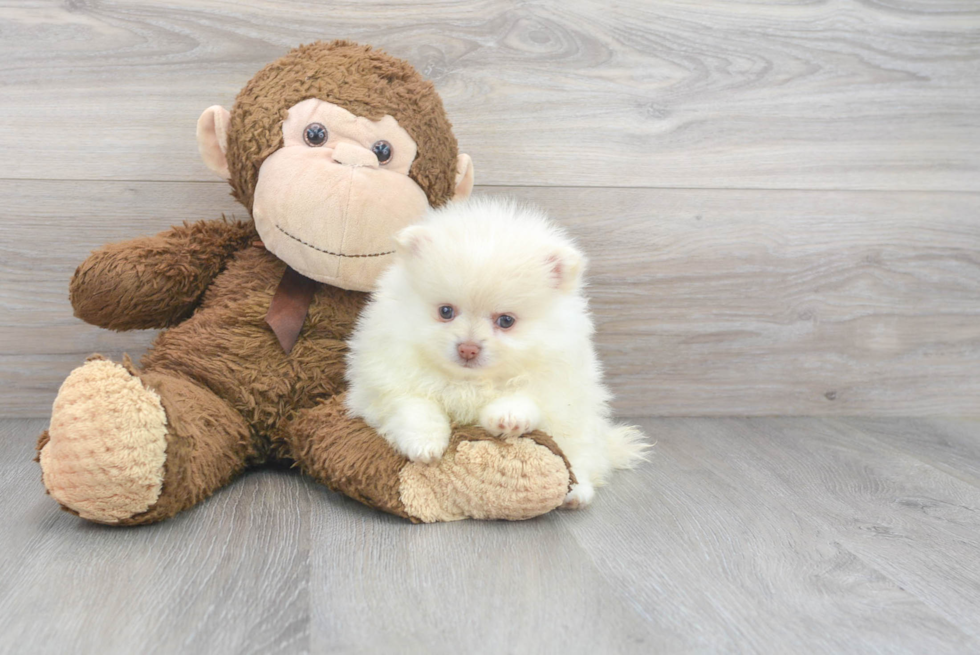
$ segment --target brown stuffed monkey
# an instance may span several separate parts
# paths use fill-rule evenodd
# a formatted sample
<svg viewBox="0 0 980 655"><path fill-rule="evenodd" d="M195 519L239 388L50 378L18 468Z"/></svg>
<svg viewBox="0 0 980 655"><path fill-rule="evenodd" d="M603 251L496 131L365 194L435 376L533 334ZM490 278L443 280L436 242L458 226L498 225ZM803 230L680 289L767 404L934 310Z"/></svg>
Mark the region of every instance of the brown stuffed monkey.
<svg viewBox="0 0 980 655"><path fill-rule="evenodd" d="M204 221L96 250L76 271L69 289L76 315L89 323L115 330L164 328L138 366L94 356L67 377L55 401L49 429L38 440L38 456L46 489L65 509L94 522L127 525L160 521L203 500L248 468L272 461L293 464L328 487L381 510L422 522L475 518L524 519L547 512L561 505L572 478L565 458L551 439L539 433L504 442L474 427L459 427L443 459L430 465L408 462L362 421L348 417L343 404L346 341L377 275L387 265L393 234L432 208L469 195L474 181L470 157L460 154L438 94L409 64L366 46L339 41L301 46L260 71L239 94L231 112L219 107L208 108L198 121L198 144L206 165L231 183L234 197L250 211L252 222Z"/></svg>

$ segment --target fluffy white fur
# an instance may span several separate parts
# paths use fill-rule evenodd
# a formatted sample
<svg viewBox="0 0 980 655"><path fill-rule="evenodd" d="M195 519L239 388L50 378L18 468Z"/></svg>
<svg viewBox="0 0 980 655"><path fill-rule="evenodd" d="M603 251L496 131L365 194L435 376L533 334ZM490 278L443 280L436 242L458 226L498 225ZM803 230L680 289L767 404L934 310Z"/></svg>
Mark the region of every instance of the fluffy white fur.
<svg viewBox="0 0 980 655"><path fill-rule="evenodd" d="M370 423L409 459L426 462L438 459L448 445L452 424L478 424L495 435L508 437L539 429L552 436L567 456L578 481L566 499L566 507L587 505L613 468L629 468L642 458L646 446L638 429L611 423L608 393L591 340L594 330L583 289L584 257L571 240L540 212L507 201L475 199L432 212L425 221L398 234L395 262L383 275L351 338L347 370L349 411ZM480 354L469 362L460 355L459 344L478 344ZM502 313L515 317L513 326L505 330L494 322ZM438 309L446 304L456 309L453 320L442 320Z"/></svg>

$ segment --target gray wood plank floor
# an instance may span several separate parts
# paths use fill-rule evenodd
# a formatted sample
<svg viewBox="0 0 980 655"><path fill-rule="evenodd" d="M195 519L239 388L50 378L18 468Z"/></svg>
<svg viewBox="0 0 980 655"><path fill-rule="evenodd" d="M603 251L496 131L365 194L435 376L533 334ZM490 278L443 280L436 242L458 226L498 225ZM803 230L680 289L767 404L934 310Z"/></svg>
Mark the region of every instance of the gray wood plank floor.
<svg viewBox="0 0 980 655"><path fill-rule="evenodd" d="M640 470L619 474L590 509L514 524L470 522L416 527L337 496L288 470L253 471L197 508L160 525L120 530L89 524L61 511L43 493L31 447L45 420L1 420L0 430L0 653L389 653L580 653L720 652L977 653L980 645L980 420L759 418L755 419L671 418L640 421L657 443L652 460Z"/></svg>

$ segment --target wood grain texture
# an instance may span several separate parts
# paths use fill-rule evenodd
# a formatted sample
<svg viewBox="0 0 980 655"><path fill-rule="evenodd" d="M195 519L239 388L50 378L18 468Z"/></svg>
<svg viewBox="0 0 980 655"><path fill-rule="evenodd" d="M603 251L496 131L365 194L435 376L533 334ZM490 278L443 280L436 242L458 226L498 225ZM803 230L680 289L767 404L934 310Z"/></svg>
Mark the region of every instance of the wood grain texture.
<svg viewBox="0 0 980 655"><path fill-rule="evenodd" d="M37 464L31 462L34 438L46 426L44 421L0 422L0 459L5 474L0 478L0 506L4 519L0 546L0 653L300 653L308 640L309 482L281 470L253 473L218 493L213 499L167 523L136 529L117 529L84 522L63 511L44 493Z"/></svg>
<svg viewBox="0 0 980 655"><path fill-rule="evenodd" d="M759 424L741 423L725 439L737 443L745 458L765 462L750 467L783 484L782 491L814 517L820 526L835 533L839 543L975 639L980 638L980 569L976 564L980 559L980 487L948 474L897 444L870 438L860 429L829 424L816 435L812 426L783 419ZM980 435L980 423L973 421L974 435Z"/></svg>
<svg viewBox="0 0 980 655"><path fill-rule="evenodd" d="M840 419L838 424L853 428L885 444L899 448L932 466L975 486L980 486L980 431L976 420L943 418L919 419L908 419L900 422L870 417Z"/></svg>
<svg viewBox="0 0 980 655"><path fill-rule="evenodd" d="M978 415L980 407L980 194L720 190L546 189L507 187L481 190L514 196L542 206L570 229L591 257L591 294L599 328L598 342L621 415ZM93 351L116 357L125 351L138 356L154 336L150 333L113 333L87 326L72 317L66 287L74 268L99 244L156 232L184 220L242 215L222 184L106 182L0 181L0 218L0 396L7 416L45 416L63 377Z"/></svg>
<svg viewBox="0 0 980 655"><path fill-rule="evenodd" d="M973 653L980 650L980 516L980 485L965 472L977 464L980 422L894 419L674 419L641 419L641 425L657 442L651 461L637 471L618 473L589 509L517 523L466 522L420 526L369 510L287 471L252 472L195 509L157 526L116 529L94 526L61 511L43 492L31 450L44 421L0 419L0 652L7 653L308 653L683 653L700 652Z"/></svg>
<svg viewBox="0 0 980 655"><path fill-rule="evenodd" d="M597 572L590 558L559 525L556 514L528 522L460 523L414 526L392 517L379 518L375 511L325 492L312 506L313 541L317 546L311 556L312 651L327 653L383 652L402 653L539 653L543 655L594 652L663 652L665 648L683 648L684 640L651 630L642 610L621 594L619 588Z"/></svg>
<svg viewBox="0 0 980 655"><path fill-rule="evenodd" d="M880 500L883 504L905 485L890 476L862 473L860 469L875 466L875 471L909 467L912 459L895 454L876 464L879 455L861 450L843 454L844 471L837 472L841 462L822 453L829 429L823 421L808 419L773 420L659 419L639 422L656 443L649 462L641 470L616 476L592 513L558 515L599 569L653 618L686 635L694 652L851 653L914 651L964 653L976 648L976 635L967 635L959 622L936 612L930 596L917 596L844 540L844 536L858 531L822 504L839 502L874 514ZM942 548L928 533L930 520L917 507L900 505L890 510L890 515L917 527L905 548L933 551ZM914 565L905 560L888 569L895 573L905 564L941 586L947 580L918 558ZM922 484L926 494L948 495L953 480L940 475ZM978 607L980 594L965 594L962 612ZM936 554L940 562L954 568L960 560ZM804 441L810 460L794 459ZM980 523L966 530L977 534ZM967 489L972 498L980 489ZM823 484L829 478L840 485Z"/></svg>
<svg viewBox="0 0 980 655"><path fill-rule="evenodd" d="M33 0L0 4L0 123L0 178L208 180L193 143L195 119L207 105L232 102L237 91L256 70L300 42L341 37L373 43L409 60L438 84L464 149L474 156L479 183L497 185L979 190L980 186L980 120L980 10L972 0L860 2L642 2L569 1L560 3L489 0L417 3L387 1L337 2L186 0L135 2Z"/></svg>

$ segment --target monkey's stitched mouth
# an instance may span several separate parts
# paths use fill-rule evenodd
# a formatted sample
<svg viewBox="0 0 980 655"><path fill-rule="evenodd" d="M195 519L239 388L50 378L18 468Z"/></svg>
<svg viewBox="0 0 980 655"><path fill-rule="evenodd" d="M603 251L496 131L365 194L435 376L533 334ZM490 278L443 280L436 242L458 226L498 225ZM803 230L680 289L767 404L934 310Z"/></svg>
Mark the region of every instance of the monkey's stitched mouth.
<svg viewBox="0 0 980 655"><path fill-rule="evenodd" d="M275 227L286 236L300 243L305 246L315 250L319 252L333 256L347 258L365 258L378 257L393 254L394 250L376 253L366 254L347 254L334 252L323 249L307 242L289 233L276 223Z"/></svg>

